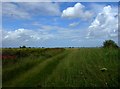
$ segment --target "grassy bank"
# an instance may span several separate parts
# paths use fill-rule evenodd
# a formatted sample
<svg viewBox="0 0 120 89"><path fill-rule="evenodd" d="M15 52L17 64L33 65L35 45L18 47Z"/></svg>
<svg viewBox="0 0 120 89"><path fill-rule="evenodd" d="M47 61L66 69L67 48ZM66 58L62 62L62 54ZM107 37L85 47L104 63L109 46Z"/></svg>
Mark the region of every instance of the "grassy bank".
<svg viewBox="0 0 120 89"><path fill-rule="evenodd" d="M12 49L3 49L3 55L11 55L16 57L10 59L4 58L2 62L3 62L3 87L114 87L118 86L118 66L120 62L118 59L118 51L117 49L113 49L93 48L65 48L67 49L59 48L40 48L31 48L17 49L10 48ZM108 70L103 71L99 70L102 68L106 68Z"/></svg>

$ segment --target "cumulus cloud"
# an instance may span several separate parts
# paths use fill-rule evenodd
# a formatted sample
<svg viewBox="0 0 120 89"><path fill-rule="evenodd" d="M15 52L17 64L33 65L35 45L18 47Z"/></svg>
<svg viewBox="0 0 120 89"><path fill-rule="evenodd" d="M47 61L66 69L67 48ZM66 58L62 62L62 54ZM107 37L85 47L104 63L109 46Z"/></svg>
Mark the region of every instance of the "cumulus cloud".
<svg viewBox="0 0 120 89"><path fill-rule="evenodd" d="M36 47L44 46L44 48L47 44L48 48L50 46L57 46L74 44L75 42L75 40L73 44L72 40L76 39L76 42L78 42L78 40L82 39L84 36L85 30L84 32L81 30L72 29L56 26L48 26L50 25L46 26L44 24L42 28L42 25L41 28L38 30L33 30L21 28L22 29L12 30L11 31L5 30L1 30L2 36L2 43L3 47L18 47L22 45L31 46L38 46Z"/></svg>
<svg viewBox="0 0 120 89"><path fill-rule="evenodd" d="M98 14L95 19L91 24L88 29L89 29L89 31L87 35L87 38L94 38L98 37L101 38L99 37L104 38L111 38L119 36L118 35L118 12L113 9L115 8L113 8L109 5L107 6L105 6L102 11L103 12L98 13Z"/></svg>
<svg viewBox="0 0 120 89"><path fill-rule="evenodd" d="M35 31L33 30L24 29L22 28L23 29L19 29L12 31L10 31L2 30L2 40L3 46L14 46L27 45L31 45L38 42L42 42L50 39L54 36L50 34L49 34L46 32L44 32L40 30Z"/></svg>
<svg viewBox="0 0 120 89"><path fill-rule="evenodd" d="M53 16L60 15L60 13L61 13L59 9L59 5L57 3L45 2L47 3L43 2L27 2L21 3L23 2L18 3L14 3L4 2L2 5L2 10L3 16L7 16L17 18L24 18L22 19L30 18L32 14L33 16L37 15L35 16L40 15L51 15Z"/></svg>
<svg viewBox="0 0 120 89"><path fill-rule="evenodd" d="M77 3L73 6L75 7L68 7L67 9L63 10L62 15L62 17L71 18L79 18L87 20L88 19L92 17L92 12L85 10L85 6L80 3Z"/></svg>
<svg viewBox="0 0 120 89"><path fill-rule="evenodd" d="M30 14L23 9L18 7L16 4L12 3L3 3L2 6L2 11L3 17L5 14L5 16L17 18L21 18L25 19L26 18L30 18Z"/></svg>
<svg viewBox="0 0 120 89"><path fill-rule="evenodd" d="M52 2L38 2L37 4L36 2L19 3L20 6L22 6L26 10L30 12L32 11L35 12L33 14L37 14L37 15L52 15L52 16L57 16L61 14L60 9L58 3L52 3ZM31 14L32 14L32 13Z"/></svg>
<svg viewBox="0 0 120 89"><path fill-rule="evenodd" d="M70 23L69 26L70 27L75 27L79 25L81 23L77 22L72 22L74 23Z"/></svg>

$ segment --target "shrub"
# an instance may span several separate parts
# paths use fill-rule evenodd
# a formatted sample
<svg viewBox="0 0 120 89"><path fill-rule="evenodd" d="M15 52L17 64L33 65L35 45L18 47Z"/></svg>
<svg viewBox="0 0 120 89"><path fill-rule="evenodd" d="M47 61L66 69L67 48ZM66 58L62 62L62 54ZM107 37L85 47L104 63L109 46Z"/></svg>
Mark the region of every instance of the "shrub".
<svg viewBox="0 0 120 89"><path fill-rule="evenodd" d="M19 47L21 48L26 48L26 46L24 45L22 46Z"/></svg>
<svg viewBox="0 0 120 89"><path fill-rule="evenodd" d="M112 40L107 40L103 42L103 47L106 48L118 48L118 45Z"/></svg>

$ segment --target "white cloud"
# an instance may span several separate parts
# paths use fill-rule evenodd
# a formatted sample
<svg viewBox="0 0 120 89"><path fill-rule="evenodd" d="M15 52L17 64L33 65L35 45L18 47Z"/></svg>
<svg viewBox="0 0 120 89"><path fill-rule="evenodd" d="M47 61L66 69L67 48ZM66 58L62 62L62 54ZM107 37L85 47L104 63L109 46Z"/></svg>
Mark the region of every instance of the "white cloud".
<svg viewBox="0 0 120 89"><path fill-rule="evenodd" d="M4 15L7 16L17 18L21 18L25 19L26 18L30 18L30 14L23 9L18 7L16 4L10 3L3 3L2 6L2 13L4 17Z"/></svg>
<svg viewBox="0 0 120 89"><path fill-rule="evenodd" d="M60 9L58 3L46 2L37 2L39 3L33 2L29 2L25 3L18 3L19 5L23 7L26 11L33 12L31 11L35 12L30 14L44 15L49 15L56 16L57 14L57 16L61 14Z"/></svg>
<svg viewBox="0 0 120 89"><path fill-rule="evenodd" d="M74 23L70 23L69 26L71 27L75 27L79 25L81 23L77 22L72 22Z"/></svg>
<svg viewBox="0 0 120 89"><path fill-rule="evenodd" d="M88 29L89 29L89 31L87 37L88 38L98 38L96 37L101 38L108 38L117 37L118 35L118 12L114 10L116 9L117 11L117 8L113 8L109 5L107 6L105 6L102 11L103 12L98 13L98 14L95 19L91 24Z"/></svg>
<svg viewBox="0 0 120 89"><path fill-rule="evenodd" d="M71 29L57 26L44 25L42 26L41 24L41 28L37 30L33 30L32 28L32 30L26 29L23 28L11 31L6 30L2 30L2 41L3 47L18 47L22 45L31 46L38 46L36 47L44 46L48 45L49 46L66 45L73 44L72 40L76 39L76 42L79 42L77 41L84 38L84 35L85 31L75 29ZM64 43L64 44L61 43L65 42Z"/></svg>
<svg viewBox="0 0 120 89"><path fill-rule="evenodd" d="M85 6L80 3L77 3L73 6L75 7L68 7L67 9L63 10L62 15L62 17L71 18L79 18L87 20L88 19L92 17L92 12L85 10Z"/></svg>
<svg viewBox="0 0 120 89"><path fill-rule="evenodd" d="M10 31L2 30L2 38L3 46L7 46L5 45L9 46L13 45L11 46L16 45L14 46L18 45L16 46L25 45L31 45L36 43L39 42L41 43L42 42L50 39L54 36L51 34L46 33L48 32L44 32L40 30L35 30L37 31L25 29L21 28L23 29L19 29L12 31Z"/></svg>
<svg viewBox="0 0 120 89"><path fill-rule="evenodd" d="M51 15L53 16L60 15L60 13L61 13L59 9L59 5L57 3L45 2L47 3L43 2L27 2L21 3L23 2L17 3L10 3L6 2L5 4L5 1L2 5L2 12L4 17L4 15L7 16L17 18L21 18L19 19L23 18L24 19L32 17L30 16L34 16L37 15L35 16L40 15Z"/></svg>

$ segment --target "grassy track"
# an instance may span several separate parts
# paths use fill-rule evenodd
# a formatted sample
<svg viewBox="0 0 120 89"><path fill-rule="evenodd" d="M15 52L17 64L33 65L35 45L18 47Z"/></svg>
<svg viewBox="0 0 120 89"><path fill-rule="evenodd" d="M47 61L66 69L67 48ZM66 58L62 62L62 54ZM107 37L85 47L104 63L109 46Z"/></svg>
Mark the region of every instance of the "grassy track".
<svg viewBox="0 0 120 89"><path fill-rule="evenodd" d="M107 59L107 56L106 59L104 53L102 54L101 49L73 49L71 55L70 55L67 57L60 63L58 67L53 74L53 75L50 76L48 82L44 85L47 86L56 86L77 87L82 86L80 87L99 86L97 87L106 86L104 87L113 86L117 86L117 76L118 70L117 72L118 63L117 56L114 56L114 59ZM104 67L108 68L108 71L104 72L104 73L100 71L100 68L102 68ZM99 54L100 52L101 54Z"/></svg>
<svg viewBox="0 0 120 89"><path fill-rule="evenodd" d="M72 48L70 49L66 49L59 52L55 55L52 55L56 53L58 49L53 50L49 49L41 55L43 55L48 54L52 56L47 56L46 59L42 60L39 57L35 60L37 61L29 60L32 58L28 56L23 58L25 59L25 60L15 64L15 67L13 64L10 68L9 62L4 68L3 66L3 74L4 72L3 79L3 86L6 87L6 86L13 87L58 87L114 87L118 86L118 66L120 62L118 59L118 50L114 49L91 48ZM102 72L100 69L105 67L106 69L107 67L107 71Z"/></svg>

